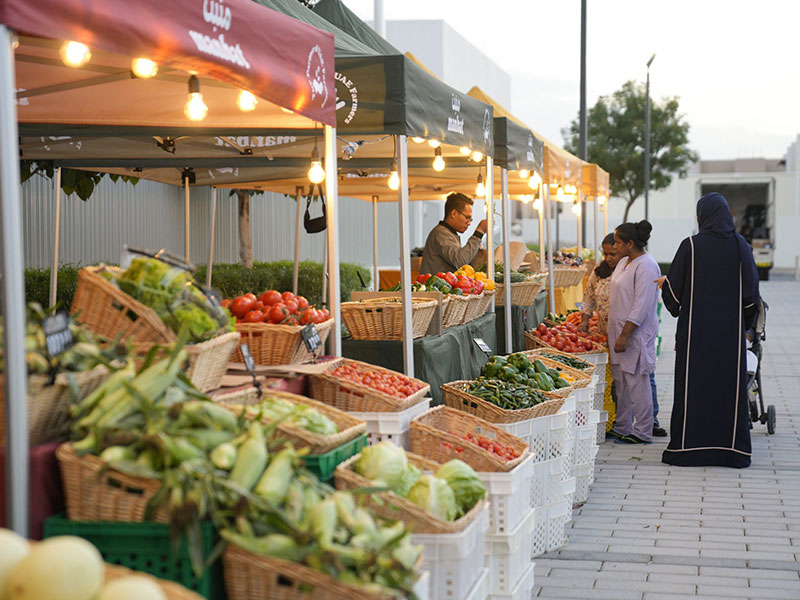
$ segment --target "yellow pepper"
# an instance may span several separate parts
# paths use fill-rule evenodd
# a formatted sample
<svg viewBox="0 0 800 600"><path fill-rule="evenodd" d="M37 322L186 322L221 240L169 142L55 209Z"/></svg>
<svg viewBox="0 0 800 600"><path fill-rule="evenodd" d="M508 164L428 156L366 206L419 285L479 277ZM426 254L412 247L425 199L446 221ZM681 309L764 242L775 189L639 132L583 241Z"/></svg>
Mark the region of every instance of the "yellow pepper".
<svg viewBox="0 0 800 600"><path fill-rule="evenodd" d="M464 275L470 277L475 277L475 272L473 267L467 264L466 264L459 268L456 274Z"/></svg>

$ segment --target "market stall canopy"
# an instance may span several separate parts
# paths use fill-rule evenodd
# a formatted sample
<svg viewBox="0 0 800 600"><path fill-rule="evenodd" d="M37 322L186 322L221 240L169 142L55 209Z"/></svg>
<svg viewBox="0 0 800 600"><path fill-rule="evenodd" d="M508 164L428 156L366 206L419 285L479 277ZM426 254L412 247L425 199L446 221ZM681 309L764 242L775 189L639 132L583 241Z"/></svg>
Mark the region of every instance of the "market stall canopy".
<svg viewBox="0 0 800 600"><path fill-rule="evenodd" d="M52 125L57 124L63 136L68 128L86 133L85 126L102 127L105 134L130 130L145 123L147 127L178 130L255 127L308 128L317 122L335 126L334 35L247 0L228 0L224 2L183 0L140 0L133 5L122 0L0 0L0 22L19 33L19 45L16 50L17 110L22 132L54 133ZM209 110L206 119L191 122L184 114L191 73L199 73L199 89ZM151 79L132 76L132 56L155 61L158 71ZM61 40L84 43L91 52L89 62L82 63L85 53L76 52L69 67L60 56L67 51ZM240 90L245 90L269 102L258 102L253 110L244 113L236 105Z"/></svg>
<svg viewBox="0 0 800 600"><path fill-rule="evenodd" d="M596 164L592 163L582 165L582 190L584 198L588 201L602 197L604 202L608 199L609 193L609 174Z"/></svg>

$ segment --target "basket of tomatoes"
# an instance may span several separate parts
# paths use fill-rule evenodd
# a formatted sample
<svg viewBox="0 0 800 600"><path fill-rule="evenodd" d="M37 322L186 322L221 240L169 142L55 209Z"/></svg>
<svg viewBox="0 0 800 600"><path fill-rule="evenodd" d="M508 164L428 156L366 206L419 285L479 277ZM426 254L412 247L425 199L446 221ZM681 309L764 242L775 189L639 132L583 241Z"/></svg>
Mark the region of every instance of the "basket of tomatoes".
<svg viewBox="0 0 800 600"><path fill-rule="evenodd" d="M256 364L267 365L299 364L313 360L316 355L307 349L300 332L311 324L316 328L323 345L315 352L320 353L334 324L328 309L318 309L308 303L304 297L295 295L291 292L279 292L275 290L269 290L257 297L251 293L240 296L232 300L223 300L222 305L228 308L236 319L236 329L240 335L240 343L247 343ZM243 362L241 350L238 346L232 361Z"/></svg>
<svg viewBox="0 0 800 600"><path fill-rule="evenodd" d="M578 331L578 327L574 323L567 322L550 327L543 323L533 330L525 332L526 345L529 350L545 347L555 349L572 354L603 353L607 351L606 336Z"/></svg>

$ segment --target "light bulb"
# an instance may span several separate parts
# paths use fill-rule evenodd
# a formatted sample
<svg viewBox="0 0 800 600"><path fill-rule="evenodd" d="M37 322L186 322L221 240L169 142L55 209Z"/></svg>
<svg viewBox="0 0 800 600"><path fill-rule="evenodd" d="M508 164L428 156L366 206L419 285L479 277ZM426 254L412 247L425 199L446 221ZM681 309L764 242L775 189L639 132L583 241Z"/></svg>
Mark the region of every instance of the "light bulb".
<svg viewBox="0 0 800 600"><path fill-rule="evenodd" d="M486 195L486 188L481 174L479 174L477 180L475 191L475 196L481 197Z"/></svg>
<svg viewBox="0 0 800 600"><path fill-rule="evenodd" d="M471 157L474 162L480 162L483 158L483 153L482 153L478 151L474 151Z"/></svg>
<svg viewBox="0 0 800 600"><path fill-rule="evenodd" d="M463 146L459 148L460 153L465 156L469 155L471 152L471 150L467 147Z"/></svg>
<svg viewBox="0 0 800 600"><path fill-rule="evenodd" d="M606 201L606 197L604 195L600 195L599 197L598 195L597 201L599 206L603 206L604 205Z"/></svg>
<svg viewBox="0 0 800 600"><path fill-rule="evenodd" d="M311 165L308 174L309 181L313 184L318 184L325 180L326 174L324 169L321 164L320 154L318 148L315 146L312 152L311 159Z"/></svg>
<svg viewBox="0 0 800 600"><path fill-rule="evenodd" d="M526 169L522 169L519 173L521 179L528 179L529 177L529 171Z"/></svg>
<svg viewBox="0 0 800 600"><path fill-rule="evenodd" d="M199 85L199 81L195 75L191 75L188 82L189 97L184 109L185 116L192 121L200 121L206 118L208 112L208 108L204 101Z"/></svg>
<svg viewBox="0 0 800 600"><path fill-rule="evenodd" d="M441 144L441 142L437 140L433 139L429 140L428 141L428 145L432 148L438 148Z"/></svg>
<svg viewBox="0 0 800 600"><path fill-rule="evenodd" d="M521 194L521 200L524 204L528 204L530 203L532 199L532 195L527 194L523 194L522 196Z"/></svg>
<svg viewBox="0 0 800 600"><path fill-rule="evenodd" d="M61 46L59 52L61 58L65 65L76 68L85 65L91 58L91 52L88 46L82 43L74 41L65 41Z"/></svg>
<svg viewBox="0 0 800 600"><path fill-rule="evenodd" d="M444 170L446 164L442 156L441 148L436 147L435 152L435 157L432 166L435 171L440 172Z"/></svg>
<svg viewBox="0 0 800 600"><path fill-rule="evenodd" d="M413 142L419 144L424 142L424 139L420 137L413 137L411 138Z"/></svg>
<svg viewBox="0 0 800 600"><path fill-rule="evenodd" d="M542 181L541 176L536 172L534 172L529 179L528 184L531 189L538 189L538 188Z"/></svg>
<svg viewBox="0 0 800 600"><path fill-rule="evenodd" d="M237 105L239 109L243 112L249 112L255 110L258 100L256 96L250 92L245 90L240 90L237 97Z"/></svg>
<svg viewBox="0 0 800 600"><path fill-rule="evenodd" d="M533 203L533 208L538 211L541 212L543 207L542 200L541 198L536 198Z"/></svg>
<svg viewBox="0 0 800 600"><path fill-rule="evenodd" d="M397 191L400 186L400 179L397 167L396 161L393 161L391 173L387 183L390 190Z"/></svg>
<svg viewBox="0 0 800 600"><path fill-rule="evenodd" d="M580 203L576 201L577 202L574 202L572 207L572 211L576 216L580 216L581 214L581 207Z"/></svg>
<svg viewBox="0 0 800 600"><path fill-rule="evenodd" d="M137 78L148 79L154 77L158 72L158 65L153 61L146 58L135 58L131 64L131 71Z"/></svg>
<svg viewBox="0 0 800 600"><path fill-rule="evenodd" d="M563 188L560 185L557 189L556 196L557 201L563 201L565 196Z"/></svg>

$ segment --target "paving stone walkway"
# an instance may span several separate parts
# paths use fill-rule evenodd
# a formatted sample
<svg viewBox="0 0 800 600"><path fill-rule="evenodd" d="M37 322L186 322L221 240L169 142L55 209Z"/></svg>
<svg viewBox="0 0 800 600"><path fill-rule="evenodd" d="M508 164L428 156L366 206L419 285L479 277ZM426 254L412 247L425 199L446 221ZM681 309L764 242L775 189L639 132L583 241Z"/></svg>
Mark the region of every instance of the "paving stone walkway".
<svg viewBox="0 0 800 600"><path fill-rule="evenodd" d="M534 598L648 600L700 598L707 599L800 599L800 282L764 282L761 293L769 304L762 370L766 404L775 404L777 412L776 434L767 436L766 425L755 424L752 431L753 463L748 469L670 467L660 462L666 440L642 447L613 444L610 440L601 446L596 461L596 479L585 506L574 511L574 519L569 528L569 542L564 548L536 560ZM665 312L661 332L664 342L657 370L661 425L668 429L672 403L674 360L673 344L676 321Z"/></svg>

